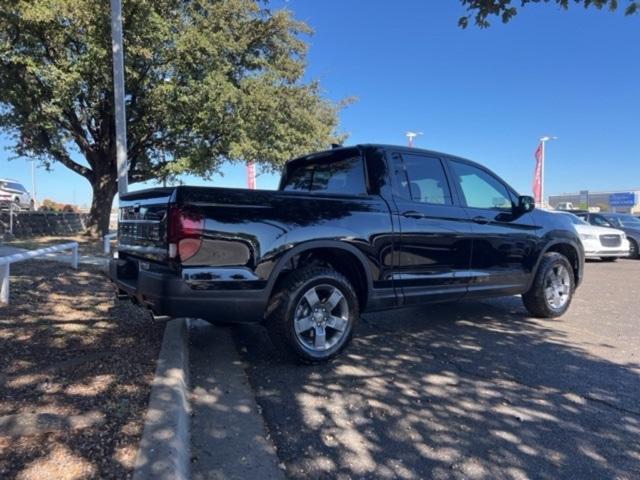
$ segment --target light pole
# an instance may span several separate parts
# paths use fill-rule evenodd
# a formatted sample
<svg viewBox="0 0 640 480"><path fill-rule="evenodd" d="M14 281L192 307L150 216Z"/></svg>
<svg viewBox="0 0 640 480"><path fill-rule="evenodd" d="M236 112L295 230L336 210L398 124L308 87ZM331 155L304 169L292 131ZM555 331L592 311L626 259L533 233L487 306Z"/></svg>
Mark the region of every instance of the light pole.
<svg viewBox="0 0 640 480"><path fill-rule="evenodd" d="M117 176L118 180L118 193L120 196L126 194L128 190L127 138L126 131L125 94L124 75L124 60L121 5L121 0L110 0L111 8L111 23L112 45L113 71L114 95L116 136Z"/></svg>
<svg viewBox="0 0 640 480"><path fill-rule="evenodd" d="M559 138L555 136L544 136L539 139L541 146L541 167L540 190L540 198L541 206L544 206L544 182L545 160L545 146L546 142L550 140L555 140Z"/></svg>
<svg viewBox="0 0 640 480"><path fill-rule="evenodd" d="M420 135L423 135L423 132L419 132L407 131L405 134L408 140L408 145L409 147L413 147L413 139Z"/></svg>

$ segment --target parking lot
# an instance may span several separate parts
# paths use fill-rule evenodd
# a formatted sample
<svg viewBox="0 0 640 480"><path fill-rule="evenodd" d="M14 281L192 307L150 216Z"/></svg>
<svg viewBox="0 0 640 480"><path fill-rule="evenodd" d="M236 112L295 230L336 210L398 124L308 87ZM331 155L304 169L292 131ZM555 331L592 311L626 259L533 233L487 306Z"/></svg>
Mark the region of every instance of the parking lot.
<svg viewBox="0 0 640 480"><path fill-rule="evenodd" d="M478 302L462 302L364 315L351 346L340 358L325 366L297 366L278 358L261 326L234 327L233 334L286 475L291 478L629 478L640 478L640 261L625 260L614 263L587 262L585 279L568 314L561 319L541 320L529 318L517 297Z"/></svg>

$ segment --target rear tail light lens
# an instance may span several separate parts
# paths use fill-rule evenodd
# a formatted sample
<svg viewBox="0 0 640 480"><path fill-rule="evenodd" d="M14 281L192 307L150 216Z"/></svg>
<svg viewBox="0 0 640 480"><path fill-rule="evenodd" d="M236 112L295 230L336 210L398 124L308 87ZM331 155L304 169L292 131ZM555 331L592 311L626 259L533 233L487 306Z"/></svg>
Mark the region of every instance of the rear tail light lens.
<svg viewBox="0 0 640 480"><path fill-rule="evenodd" d="M168 211L168 232L167 236L169 245L169 257L181 261L185 261L194 256L200 249L202 242L202 236L204 228L204 218L201 214L189 211L174 205L171 205Z"/></svg>

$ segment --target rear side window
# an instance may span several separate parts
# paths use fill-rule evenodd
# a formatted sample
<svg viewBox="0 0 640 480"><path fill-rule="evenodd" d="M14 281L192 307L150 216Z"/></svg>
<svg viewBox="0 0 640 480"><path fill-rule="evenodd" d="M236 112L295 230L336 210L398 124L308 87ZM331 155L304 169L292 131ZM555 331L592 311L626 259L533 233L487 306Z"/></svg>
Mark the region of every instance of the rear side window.
<svg viewBox="0 0 640 480"><path fill-rule="evenodd" d="M486 209L509 209L513 208L511 196L504 184L494 177L485 171L479 168L468 164L455 161L451 161L450 163L467 207Z"/></svg>
<svg viewBox="0 0 640 480"><path fill-rule="evenodd" d="M398 181L394 193L399 197L417 202L441 205L452 205L452 200L450 191L441 161L437 158L414 154L403 154L401 156L397 154L393 156L394 167Z"/></svg>
<svg viewBox="0 0 640 480"><path fill-rule="evenodd" d="M281 190L326 193L334 193L356 195L364 195L366 191L363 162L358 150L347 150L324 156L307 159L299 160L289 165Z"/></svg>

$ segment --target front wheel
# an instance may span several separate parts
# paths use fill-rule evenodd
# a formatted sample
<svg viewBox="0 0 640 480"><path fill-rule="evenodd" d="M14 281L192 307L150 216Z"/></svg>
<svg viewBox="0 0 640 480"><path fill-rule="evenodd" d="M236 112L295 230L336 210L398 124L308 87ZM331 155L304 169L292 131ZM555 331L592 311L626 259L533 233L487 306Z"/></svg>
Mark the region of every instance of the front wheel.
<svg viewBox="0 0 640 480"><path fill-rule="evenodd" d="M550 252L545 254L541 260L534 280L529 290L522 295L524 305L531 315L535 317L546 318L558 317L564 314L570 306L575 288L573 268L566 257L556 252Z"/></svg>
<svg viewBox="0 0 640 480"><path fill-rule="evenodd" d="M638 244L635 240L631 239L629 239L630 247L629 258L640 258L640 253L639 249Z"/></svg>
<svg viewBox="0 0 640 480"><path fill-rule="evenodd" d="M331 268L311 265L289 274L285 279L270 302L266 324L269 335L274 345L283 353L305 363L313 363L327 361L340 353L348 344L351 339L355 325L359 317L359 306L357 296L349 280Z"/></svg>

